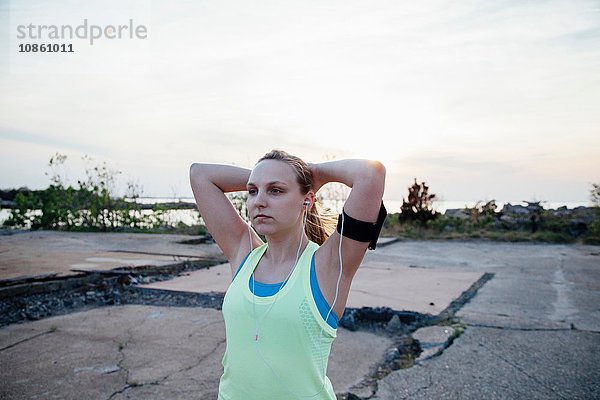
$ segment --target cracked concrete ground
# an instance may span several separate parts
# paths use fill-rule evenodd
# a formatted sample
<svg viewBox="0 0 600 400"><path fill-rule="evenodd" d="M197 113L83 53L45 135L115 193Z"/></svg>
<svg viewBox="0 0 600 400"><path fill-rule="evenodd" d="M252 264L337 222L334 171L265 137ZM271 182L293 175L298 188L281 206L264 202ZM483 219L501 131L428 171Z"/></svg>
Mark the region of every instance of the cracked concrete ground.
<svg viewBox="0 0 600 400"><path fill-rule="evenodd" d="M600 255L599 247L574 245L510 244L482 242L422 242L397 246L382 251L391 257L396 256L401 260L414 260L419 253L422 265L438 268L454 268L491 272L496 275L480 289L476 296L457 313L457 317L466 325L466 331L439 356L428 360L412 368L393 372L379 382L376 399L600 399Z"/></svg>
<svg viewBox="0 0 600 400"><path fill-rule="evenodd" d="M466 332L439 356L411 368L394 372L380 381L376 399L595 399L600 393L598 355L600 337L598 333L579 331L527 331L480 327L469 327Z"/></svg>
<svg viewBox="0 0 600 400"><path fill-rule="evenodd" d="M392 372L378 382L377 399L543 399L600 399L600 250L594 246L431 241L427 242L402 242L379 248L365 258L365 265L400 265L419 271L454 271L495 274L456 315L466 329L464 333L439 355L425 360L411 368ZM106 399L213 398L216 392L223 344L212 334L219 330L220 312L215 310L129 306L104 308L0 329L0 398L91 398ZM375 341L383 338L364 332L349 332L341 329L334 345L330 373L336 391L340 393L380 358L388 344ZM342 368L335 372L336 365L358 373L353 376ZM422 290L433 292L438 289L435 284ZM366 361L363 367L357 367L359 361ZM82 323L90 330L85 335Z"/></svg>
<svg viewBox="0 0 600 400"><path fill-rule="evenodd" d="M71 399L216 399L219 379L222 372L221 360L225 349L224 326L221 312L212 309L141 306L120 306L103 308L51 318L26 324L12 325L0 330L0 399L46 399L50 398ZM360 382L391 344L391 339L365 332L351 332L340 329L331 353L329 375L335 387L343 391Z"/></svg>
<svg viewBox="0 0 600 400"><path fill-rule="evenodd" d="M6 279L47 274L54 274L64 276L77 274L72 270L88 271L93 270L106 270L126 266L162 266L204 256L223 257L216 245L192 245L178 243L191 238L187 235L102 233L45 231L25 231L10 235L0 235L0 279Z"/></svg>
<svg viewBox="0 0 600 400"><path fill-rule="evenodd" d="M205 395L215 390L214 383L218 380L220 360L218 354L224 347L222 319L219 311L204 309L173 309L139 306L110 307L56 317L21 325L13 325L0 331L0 342L5 347L0 351L3 367L11 364L12 368L2 368L2 380L9 383L0 390L1 398L122 399L134 395L138 398L146 398L142 393L150 386L155 398L179 398L182 393L192 390L197 394ZM4 343L14 343L8 349Z"/></svg>

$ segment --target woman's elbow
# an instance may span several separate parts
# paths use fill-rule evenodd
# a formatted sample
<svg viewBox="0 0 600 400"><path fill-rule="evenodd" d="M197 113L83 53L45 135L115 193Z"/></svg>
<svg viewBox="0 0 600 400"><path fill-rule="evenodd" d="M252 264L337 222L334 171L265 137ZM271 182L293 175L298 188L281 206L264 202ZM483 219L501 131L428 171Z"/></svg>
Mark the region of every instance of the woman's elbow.
<svg viewBox="0 0 600 400"><path fill-rule="evenodd" d="M196 178L202 175L203 173L203 164L201 163L192 163L190 166L189 171L189 175L191 179Z"/></svg>
<svg viewBox="0 0 600 400"><path fill-rule="evenodd" d="M200 163L191 163L189 170L189 177L190 183L193 189L197 188L203 185L204 179L205 181L206 175L205 166Z"/></svg>
<svg viewBox="0 0 600 400"><path fill-rule="evenodd" d="M385 177L386 171L384 164L379 161L375 160L371 160L370 163L372 169L376 175L381 175L379 176Z"/></svg>
<svg viewBox="0 0 600 400"><path fill-rule="evenodd" d="M385 182L386 170L384 164L379 161L375 160L369 160L368 162L369 166L368 171L369 169L368 179L374 182L383 184Z"/></svg>

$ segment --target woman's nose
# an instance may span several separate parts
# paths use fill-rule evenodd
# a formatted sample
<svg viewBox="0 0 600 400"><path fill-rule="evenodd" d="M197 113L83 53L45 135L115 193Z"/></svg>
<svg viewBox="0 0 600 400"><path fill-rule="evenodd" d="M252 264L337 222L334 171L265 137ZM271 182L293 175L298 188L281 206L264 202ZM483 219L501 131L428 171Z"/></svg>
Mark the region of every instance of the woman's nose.
<svg viewBox="0 0 600 400"><path fill-rule="evenodd" d="M263 208L266 204L266 196L260 192L256 194L254 201L254 205L257 207Z"/></svg>

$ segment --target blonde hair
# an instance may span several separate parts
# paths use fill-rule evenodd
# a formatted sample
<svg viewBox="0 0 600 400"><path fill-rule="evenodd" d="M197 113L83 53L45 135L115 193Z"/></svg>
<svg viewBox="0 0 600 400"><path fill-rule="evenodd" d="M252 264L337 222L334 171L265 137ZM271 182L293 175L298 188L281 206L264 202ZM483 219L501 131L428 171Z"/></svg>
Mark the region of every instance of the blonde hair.
<svg viewBox="0 0 600 400"><path fill-rule="evenodd" d="M336 215L325 211L315 196L315 204L310 209L307 216L307 221L305 229L307 235L310 240L320 245L322 245L335 229L336 223ZM284 162L291 166L294 170L302 193L307 194L313 187L313 179L309 167L303 160L284 151L280 150L272 150L259 159L258 163L265 160L276 160Z"/></svg>

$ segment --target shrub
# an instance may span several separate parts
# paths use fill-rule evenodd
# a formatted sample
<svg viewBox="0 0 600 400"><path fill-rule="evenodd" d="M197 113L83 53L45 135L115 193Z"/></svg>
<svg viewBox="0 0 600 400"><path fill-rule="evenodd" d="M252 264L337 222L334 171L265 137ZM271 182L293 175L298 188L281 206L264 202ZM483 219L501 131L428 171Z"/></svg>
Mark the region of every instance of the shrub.
<svg viewBox="0 0 600 400"><path fill-rule="evenodd" d="M407 199L403 199L403 203L401 207L400 220L404 222L419 222L424 225L429 221L435 219L439 214L433 210L433 202L436 196L435 194L429 194L429 188L424 182L418 183L416 177L413 184L408 189L408 195Z"/></svg>
<svg viewBox="0 0 600 400"><path fill-rule="evenodd" d="M92 167L86 168L86 179L78 182L78 188L67 185L63 176L58 172L68 157L57 153L49 160L49 166L52 172L50 176L51 184L47 189L39 191L31 191L26 194L18 193L15 198L13 208L9 217L4 223L6 227L59 230L118 230L124 227L133 228L155 228L163 224L164 209L157 205L151 214L144 214L138 202L140 188L130 183L128 189L128 194L133 201L127 201L123 199L117 199L114 193L115 176L121 172L110 169L105 163ZM84 157L87 162L92 160Z"/></svg>
<svg viewBox="0 0 600 400"><path fill-rule="evenodd" d="M591 203L593 207L600 207L600 184L592 183L592 187L590 190L590 197Z"/></svg>

